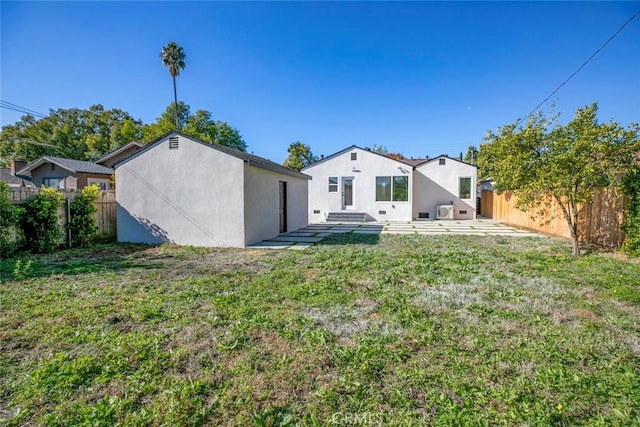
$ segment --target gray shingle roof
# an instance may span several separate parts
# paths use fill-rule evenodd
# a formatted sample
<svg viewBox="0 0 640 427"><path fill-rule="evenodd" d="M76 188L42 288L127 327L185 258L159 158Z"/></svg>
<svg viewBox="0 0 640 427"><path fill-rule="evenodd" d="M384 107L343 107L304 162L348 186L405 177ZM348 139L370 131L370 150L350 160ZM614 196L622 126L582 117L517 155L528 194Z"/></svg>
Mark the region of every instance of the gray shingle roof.
<svg viewBox="0 0 640 427"><path fill-rule="evenodd" d="M177 135L191 140L195 142L225 153L240 159L244 161L248 165L273 171L301 178L310 179L312 178L305 174L285 167L279 164L264 158L238 150L217 144L210 143L177 131L171 131L145 146L129 156L115 163L114 166L125 162L132 158L137 156L168 137L172 135Z"/></svg>
<svg viewBox="0 0 640 427"><path fill-rule="evenodd" d="M307 178L310 178L304 174L285 167L279 164L267 159L235 149L220 145L207 143L203 141L203 143L214 147L214 148L243 160L249 165L291 175ZM183 136L196 140L195 138L184 135Z"/></svg>
<svg viewBox="0 0 640 427"><path fill-rule="evenodd" d="M9 168L0 168L0 181L5 182L11 186L21 186L23 185L27 187L34 187L34 185L27 177L23 177L12 175Z"/></svg>
<svg viewBox="0 0 640 427"><path fill-rule="evenodd" d="M76 173L83 173L102 174L109 175L113 174L113 169L90 162L51 156L43 156L17 173L23 174L32 170L44 163L52 163L70 171Z"/></svg>
<svg viewBox="0 0 640 427"><path fill-rule="evenodd" d="M107 161L116 155L126 150L131 147L136 147L140 148L144 146L145 145L141 143L136 141L132 141L105 155L96 161L95 163L101 164Z"/></svg>

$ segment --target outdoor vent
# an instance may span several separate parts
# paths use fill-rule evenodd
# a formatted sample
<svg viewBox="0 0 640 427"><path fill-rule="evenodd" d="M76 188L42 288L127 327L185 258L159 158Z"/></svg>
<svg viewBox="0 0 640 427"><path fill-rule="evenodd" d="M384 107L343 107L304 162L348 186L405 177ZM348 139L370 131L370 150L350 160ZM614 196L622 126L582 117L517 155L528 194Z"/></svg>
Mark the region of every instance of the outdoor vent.
<svg viewBox="0 0 640 427"><path fill-rule="evenodd" d="M351 160L353 161L357 160L357 154L358 153L354 152L352 153L351 154Z"/></svg>
<svg viewBox="0 0 640 427"><path fill-rule="evenodd" d="M170 137L169 140L169 149L178 149L179 145L179 138L177 137Z"/></svg>
<svg viewBox="0 0 640 427"><path fill-rule="evenodd" d="M444 158L440 158L439 161L439 165L445 165L446 163L446 159Z"/></svg>
<svg viewBox="0 0 640 427"><path fill-rule="evenodd" d="M467 211L466 210L462 210L458 212L462 215L468 214L467 213Z"/></svg>
<svg viewBox="0 0 640 427"><path fill-rule="evenodd" d="M51 164L51 169L52 171L56 170L56 166L55 164Z"/></svg>
<svg viewBox="0 0 640 427"><path fill-rule="evenodd" d="M386 215L386 210L380 210L379 209L378 214L382 215Z"/></svg>
<svg viewBox="0 0 640 427"><path fill-rule="evenodd" d="M418 215L418 219L429 219L429 216L430 218L429 212L419 212Z"/></svg>
<svg viewBox="0 0 640 427"><path fill-rule="evenodd" d="M313 213L316 214L320 214L320 210L314 210Z"/></svg>

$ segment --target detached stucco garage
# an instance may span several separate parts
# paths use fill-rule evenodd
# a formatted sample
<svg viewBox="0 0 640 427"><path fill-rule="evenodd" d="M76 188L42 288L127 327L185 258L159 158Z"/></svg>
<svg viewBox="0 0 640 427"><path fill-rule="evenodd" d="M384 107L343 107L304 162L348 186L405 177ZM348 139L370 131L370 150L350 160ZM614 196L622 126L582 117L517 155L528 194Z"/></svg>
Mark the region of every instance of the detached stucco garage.
<svg viewBox="0 0 640 427"><path fill-rule="evenodd" d="M174 131L147 145L115 165L118 241L155 244L162 243L215 247L241 247L307 226L308 186L309 176L289 169L263 158L222 146L209 143Z"/></svg>

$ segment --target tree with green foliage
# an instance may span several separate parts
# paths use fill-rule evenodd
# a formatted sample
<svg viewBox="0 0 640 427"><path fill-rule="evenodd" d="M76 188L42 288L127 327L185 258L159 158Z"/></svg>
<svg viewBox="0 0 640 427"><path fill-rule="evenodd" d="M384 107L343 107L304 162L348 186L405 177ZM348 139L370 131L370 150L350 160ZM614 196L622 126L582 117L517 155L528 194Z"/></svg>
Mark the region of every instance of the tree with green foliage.
<svg viewBox="0 0 640 427"><path fill-rule="evenodd" d="M176 77L180 75L180 71L184 69L186 64L185 61L186 56L184 50L174 42L170 42L163 47L160 55L163 65L168 68L173 80L174 99L175 111L174 109L175 125L177 130L181 129L177 111L177 106L178 102L177 100Z"/></svg>
<svg viewBox="0 0 640 427"><path fill-rule="evenodd" d="M404 153L396 152L389 152L387 148L384 146L379 146L374 144L373 148L367 147L365 147L365 150L371 151L371 152L382 155L395 160L401 160L407 158L402 154Z"/></svg>
<svg viewBox="0 0 640 427"><path fill-rule="evenodd" d="M0 258L4 258L9 256L14 252L15 247L10 238L10 231L11 227L17 224L19 219L19 209L11 202L9 194L11 190L9 186L6 182L0 182Z"/></svg>
<svg viewBox="0 0 640 427"><path fill-rule="evenodd" d="M469 146L463 158L463 162L473 165L477 165L478 151L478 150L475 146L471 145L472 146Z"/></svg>
<svg viewBox="0 0 640 427"><path fill-rule="evenodd" d="M23 116L19 121L11 125L3 126L0 136L0 157L7 161L12 158L22 158L28 161L32 161L43 155L52 155L80 160L94 160L120 147L125 144L141 137L142 122L133 118L125 111L118 109L105 109L102 105L96 104L87 109L66 109L50 110L49 115L41 120L29 115Z"/></svg>
<svg viewBox="0 0 640 427"><path fill-rule="evenodd" d="M622 228L625 234L623 249L629 256L640 256L640 165L634 165L628 173L623 177L623 189L627 199L624 222Z"/></svg>
<svg viewBox="0 0 640 427"><path fill-rule="evenodd" d="M185 134L213 143L245 151L247 146L237 129L224 122L212 119L208 111L198 110L192 115L188 105L182 102L172 103L154 123L145 126L140 120L133 119L127 112L117 109L106 110L102 105L95 105L86 110L78 109L68 109L50 110L50 115L41 119L28 115L22 117L20 121L3 127L0 133L0 166L8 166L9 159L18 158L32 161L44 155L50 155L80 160L93 161L109 153L132 141L152 141L174 129L176 110L179 122Z"/></svg>
<svg viewBox="0 0 640 427"><path fill-rule="evenodd" d="M80 193L70 204L70 219L69 226L71 234L72 245L82 247L89 244L97 231L97 228L94 215L97 210L93 203L100 196L100 188L94 184L83 188Z"/></svg>
<svg viewBox="0 0 640 427"><path fill-rule="evenodd" d="M58 248L60 240L64 235L59 223L58 209L64 198L63 194L55 188L50 188L42 187L40 192L35 198L25 205L22 215L22 227L24 232L26 245L28 249L36 253L50 253L54 251Z"/></svg>
<svg viewBox="0 0 640 427"><path fill-rule="evenodd" d="M365 148L365 149L377 154L383 155L387 155L389 153L386 147L384 146L379 146L375 144L374 145L372 148L366 147Z"/></svg>
<svg viewBox="0 0 640 427"><path fill-rule="evenodd" d="M145 125L142 130L142 141L147 142L153 141L165 134L172 131L176 130L176 115L180 130L186 125L188 119L191 115L190 106L180 100L177 104L171 103L159 117L153 123Z"/></svg>
<svg viewBox="0 0 640 427"><path fill-rule="evenodd" d="M176 105L172 104L168 106L161 116L157 118L155 123L145 126L142 131L143 136L142 140L146 142L150 142L175 129L173 121L176 110L178 113L178 121L184 134L215 144L221 145L242 151L246 151L247 144L242 138L238 130L225 122L213 119L210 112L201 109L192 114L189 105L180 100Z"/></svg>
<svg viewBox="0 0 640 427"><path fill-rule="evenodd" d="M299 141L297 141L290 144L288 148L289 156L283 163L283 166L298 171L307 166L317 161L318 157L313 154L309 146Z"/></svg>
<svg viewBox="0 0 640 427"><path fill-rule="evenodd" d="M541 112L529 117L524 125L512 124L501 127L495 133L490 131L485 138L486 143L480 146L478 161L483 172L494 179L496 191L512 190L517 199L517 206L524 210L535 208L541 213L545 212L553 199L557 202L570 229L572 240L572 254L580 256L579 239L579 204L591 201L596 188L620 183L619 177L632 166L638 149L640 128L635 123L626 129L614 122L601 124L597 119L597 103L578 109L573 119L565 125L559 125L557 115L548 120Z"/></svg>

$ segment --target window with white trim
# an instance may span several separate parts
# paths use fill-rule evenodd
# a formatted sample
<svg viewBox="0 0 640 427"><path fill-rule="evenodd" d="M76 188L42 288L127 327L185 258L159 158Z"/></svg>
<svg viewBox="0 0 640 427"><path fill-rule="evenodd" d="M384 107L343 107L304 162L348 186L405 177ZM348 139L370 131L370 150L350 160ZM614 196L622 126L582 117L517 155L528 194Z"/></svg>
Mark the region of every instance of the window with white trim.
<svg viewBox="0 0 640 427"><path fill-rule="evenodd" d="M463 177L459 178L459 198L462 199L471 199L471 184L472 178L470 177Z"/></svg>
<svg viewBox="0 0 640 427"><path fill-rule="evenodd" d="M328 190L330 192L337 192L338 190L338 177L329 177L329 181Z"/></svg>
<svg viewBox="0 0 640 427"><path fill-rule="evenodd" d="M386 176L376 177L376 201L379 202L389 201L400 202L404 202L408 201L408 185L409 187L408 176L401 175L403 176Z"/></svg>

